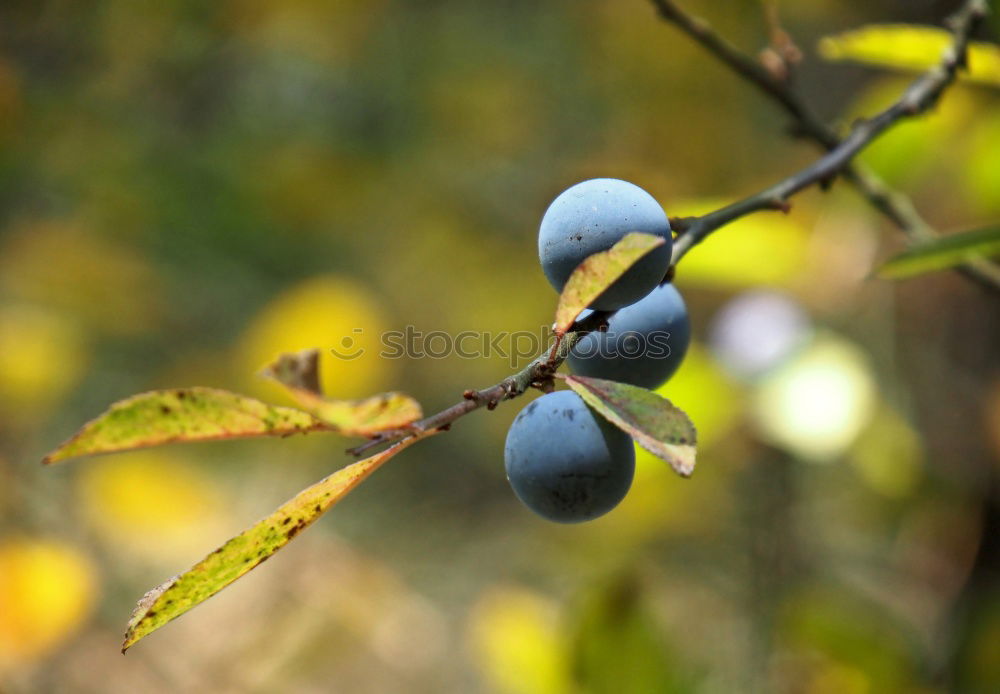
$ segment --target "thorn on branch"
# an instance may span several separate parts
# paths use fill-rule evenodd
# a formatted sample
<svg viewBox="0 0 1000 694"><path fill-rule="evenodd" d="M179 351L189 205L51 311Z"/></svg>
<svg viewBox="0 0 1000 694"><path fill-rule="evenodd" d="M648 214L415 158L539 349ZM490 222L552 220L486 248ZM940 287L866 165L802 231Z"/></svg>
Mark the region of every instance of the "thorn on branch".
<svg viewBox="0 0 1000 694"><path fill-rule="evenodd" d="M787 31L783 27L780 18L777 0L772 0L764 3L764 13L769 29L771 47L776 55L783 62L785 71L790 73L790 68L802 60L803 54Z"/></svg>
<svg viewBox="0 0 1000 694"><path fill-rule="evenodd" d="M364 443L346 450L346 452L354 457L359 457L368 450L377 446L387 439L381 434L376 434Z"/></svg>
<svg viewBox="0 0 1000 694"><path fill-rule="evenodd" d="M869 127L872 121L872 118L866 117L857 117L852 121L851 126L851 130L854 131L865 128Z"/></svg>
<svg viewBox="0 0 1000 694"><path fill-rule="evenodd" d="M780 198L774 198L766 202L766 208L779 211L787 215L793 207L790 201Z"/></svg>
<svg viewBox="0 0 1000 694"><path fill-rule="evenodd" d="M912 116L919 114L924 108L921 104L919 99L915 98L906 98L900 102L902 110L905 115Z"/></svg>
<svg viewBox="0 0 1000 694"><path fill-rule="evenodd" d="M530 385L546 394L554 391L554 379L550 376L549 378L533 381Z"/></svg>
<svg viewBox="0 0 1000 694"><path fill-rule="evenodd" d="M772 47L767 47L760 52L758 56L759 61L763 67L771 76L775 81L783 83L787 81L790 75L789 68L784 58Z"/></svg>
<svg viewBox="0 0 1000 694"><path fill-rule="evenodd" d="M690 18L691 31L696 35L703 37L710 33L711 29L707 21L699 17Z"/></svg>

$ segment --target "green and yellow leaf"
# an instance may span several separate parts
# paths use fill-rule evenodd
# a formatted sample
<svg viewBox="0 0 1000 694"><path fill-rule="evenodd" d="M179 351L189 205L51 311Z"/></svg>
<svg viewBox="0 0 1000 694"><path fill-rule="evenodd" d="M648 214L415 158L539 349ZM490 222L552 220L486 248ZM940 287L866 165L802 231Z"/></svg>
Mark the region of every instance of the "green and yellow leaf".
<svg viewBox="0 0 1000 694"><path fill-rule="evenodd" d="M954 39L950 32L940 28L900 24L875 24L821 39L818 52L826 59L833 61L854 61L887 68L909 71L925 71L940 63L942 55L949 49ZM968 48L968 70L961 72L959 78L974 82L1000 86L1000 46L989 43L972 41Z"/></svg>
<svg viewBox="0 0 1000 694"><path fill-rule="evenodd" d="M317 398L311 403L307 397L299 398L300 403L320 419L332 426L345 435L360 436L368 436L384 431L404 428L422 417L421 406L412 397L396 392L388 392L357 401L336 401Z"/></svg>
<svg viewBox="0 0 1000 694"><path fill-rule="evenodd" d="M106 412L85 425L72 437L44 458L42 462L49 464L80 456L117 452L178 442L193 442L265 436L286 436L290 434L329 429L328 425L308 413L291 408L270 405L258 400L223 390L202 387L154 391L139 394L113 404Z"/></svg>
<svg viewBox="0 0 1000 694"><path fill-rule="evenodd" d="M993 227L984 229L947 235L913 247L897 255L882 265L877 272L879 278L900 279L952 268L964 263L987 258L1000 257L1000 227Z"/></svg>
<svg viewBox="0 0 1000 694"><path fill-rule="evenodd" d="M696 430L688 416L668 400L653 392L636 386L589 377L569 375L565 379L570 388L579 395L586 403L611 422L627 433L646 450L669 463L678 474L688 478L694 471L696 452Z"/></svg>
<svg viewBox="0 0 1000 694"><path fill-rule="evenodd" d="M300 492L268 516L224 544L187 571L150 591L140 600L129 622L122 648L123 652L143 638L212 596L265 561L355 488L390 458L417 441L438 432L431 430L406 439L375 455L347 466Z"/></svg>
<svg viewBox="0 0 1000 694"><path fill-rule="evenodd" d="M340 433L351 436L370 436L381 431L401 429L421 418L422 410L418 402L408 395L396 392L384 393L360 400L333 400L325 398L319 390L318 349L309 349L294 353L282 354L270 365L264 369L263 374L284 385L300 405Z"/></svg>
<svg viewBox="0 0 1000 694"><path fill-rule="evenodd" d="M631 232L608 250L591 255L574 270L565 284L558 303L555 322L555 334L564 335L570 328L581 312L585 309L639 260L653 250L666 242L664 238L650 234Z"/></svg>

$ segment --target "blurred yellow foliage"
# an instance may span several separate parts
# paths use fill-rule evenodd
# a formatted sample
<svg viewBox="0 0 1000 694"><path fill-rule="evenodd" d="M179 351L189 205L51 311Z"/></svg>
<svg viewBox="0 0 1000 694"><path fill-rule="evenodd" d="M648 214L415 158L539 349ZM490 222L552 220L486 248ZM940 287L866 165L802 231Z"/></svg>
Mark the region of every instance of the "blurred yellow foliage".
<svg viewBox="0 0 1000 694"><path fill-rule="evenodd" d="M865 692L913 692L912 667L904 630L876 605L849 593L814 585L788 597L780 609L776 629L777 640L787 658L795 657L799 662L792 682L784 683L792 688L776 687L777 691L802 691L821 694Z"/></svg>
<svg viewBox="0 0 1000 694"><path fill-rule="evenodd" d="M89 360L89 353L83 336L75 323L57 314L26 305L0 304L0 412L7 416L29 418L38 416L65 397L80 379Z"/></svg>
<svg viewBox="0 0 1000 694"><path fill-rule="evenodd" d="M362 286L347 278L331 275L309 279L286 290L263 308L247 329L239 345L239 364L245 376L246 387L265 397L286 396L283 387L256 377L260 370L281 353L298 351L308 348L319 348L322 385L328 395L337 398L358 398L368 396L392 386L396 363L378 358L382 347L380 337L389 324L384 311L376 298ZM336 350L343 358L336 356L332 350Z"/></svg>
<svg viewBox="0 0 1000 694"><path fill-rule="evenodd" d="M291 51L321 62L334 63L347 59L361 46L371 26L380 17L383 1L367 2L363 0L294 0L276 3L265 0L231 0L226 4L225 13L236 35L260 47L277 51Z"/></svg>
<svg viewBox="0 0 1000 694"><path fill-rule="evenodd" d="M146 331L159 323L157 283L152 270L143 257L130 248L103 238L70 220L33 220L21 224L0 248L0 286L16 297L71 311L80 321L115 335L132 335Z"/></svg>
<svg viewBox="0 0 1000 694"><path fill-rule="evenodd" d="M19 538L5 540L0 546L0 672L43 656L70 635L88 615L95 598L95 574L89 559L72 546L50 540Z"/></svg>
<svg viewBox="0 0 1000 694"><path fill-rule="evenodd" d="M942 28L902 24L875 24L822 39L819 44L819 53L828 60L851 60L878 66L913 71L923 71L935 66L954 41L952 33ZM960 79L1000 86L1000 47L991 43L972 41L968 49L968 69L958 73Z"/></svg>
<svg viewBox="0 0 1000 694"><path fill-rule="evenodd" d="M606 517L606 523L598 526L614 538L613 542L619 544L676 536L708 536L725 523L731 500L723 485L723 470L700 459L692 480L680 478L667 463L636 445L636 467L634 481L626 497L616 509ZM712 509L712 513L703 513L706 508Z"/></svg>
<svg viewBox="0 0 1000 694"><path fill-rule="evenodd" d="M785 215L779 212L768 213L763 212L736 221L716 233L685 257L678 271L678 278L684 285L731 289L752 286L789 286L805 268L808 251L809 235L801 225L802 215ZM703 215L728 203L723 200L688 200L675 202L670 209L670 215L682 217Z"/></svg>
<svg viewBox="0 0 1000 694"><path fill-rule="evenodd" d="M930 112L918 118L901 121L860 153L859 158L889 184L896 185L915 182L924 177L940 173L954 163L954 157L961 152L956 148L942 148L940 142L954 142L957 136L972 122L980 117L975 99L968 91L954 90ZM861 94L847 110L843 120L869 117L885 108L896 99L909 82L904 78L887 78L876 82Z"/></svg>
<svg viewBox="0 0 1000 694"><path fill-rule="evenodd" d="M1000 642L1000 599L994 594L993 601L982 608L977 616L977 622L972 631L972 642L967 655L964 676L966 682L984 686L982 691L1000 691L1000 652L997 647Z"/></svg>
<svg viewBox="0 0 1000 694"><path fill-rule="evenodd" d="M268 171L268 177L251 177L244 182L270 213L277 224L288 230L304 229L327 234L331 225L339 225L370 212L371 201L367 195L371 189L370 181L374 174L374 164L368 159L355 155L341 153L315 142L280 143L275 147L253 154L253 168Z"/></svg>
<svg viewBox="0 0 1000 694"><path fill-rule="evenodd" d="M822 667L813 675L803 691L807 694L874 694L871 683L865 673L853 667L836 663L831 663Z"/></svg>
<svg viewBox="0 0 1000 694"><path fill-rule="evenodd" d="M470 615L471 642L480 666L496 691L506 694L558 694L569 691L567 655L559 634L556 605L545 598L526 589L513 587L494 587L480 596Z"/></svg>
<svg viewBox="0 0 1000 694"><path fill-rule="evenodd" d="M896 498L907 496L913 492L922 477L923 451L920 437L899 414L883 405L863 431L851 452L850 459L864 481L874 490L886 496Z"/></svg>
<svg viewBox="0 0 1000 694"><path fill-rule="evenodd" d="M821 335L798 355L765 378L755 390L753 414L762 436L807 460L827 460L844 452L869 422L876 399L875 383L866 355L854 344L833 335Z"/></svg>
<svg viewBox="0 0 1000 694"><path fill-rule="evenodd" d="M144 6L125 0L109 0L103 4L99 23L91 29L102 50L102 75L95 86L105 94L113 93L125 97L142 84L142 79L148 79L150 68L155 69L156 61L171 49L171 40L175 38L180 7L174 2L162 2Z"/></svg>
<svg viewBox="0 0 1000 694"><path fill-rule="evenodd" d="M962 169L963 184L960 188L961 192L977 209L980 214L995 216L1000 215L1000 140L1000 113L995 108L992 113L978 114L971 126L971 131L966 150L962 159L965 165Z"/></svg>
<svg viewBox="0 0 1000 694"><path fill-rule="evenodd" d="M212 480L184 460L162 452L142 451L88 462L80 471L77 492L83 515L91 526L108 542L118 545L149 560L172 561L176 559L193 559L198 552L210 549L208 543L226 538L225 503L214 487Z"/></svg>
<svg viewBox="0 0 1000 694"><path fill-rule="evenodd" d="M432 86L428 94L429 106L438 122L450 136L442 143L465 149L473 148L482 156L502 156L512 158L525 148L541 145L537 141L543 119L541 111L542 103L536 98L537 82L530 74L514 70L512 65L494 63L488 66L480 66L475 70L463 65Z"/></svg>
<svg viewBox="0 0 1000 694"><path fill-rule="evenodd" d="M707 350L699 342L692 342L685 357L683 367L665 384L655 391L685 411L696 426L699 449L707 448L724 436L740 414L744 398L742 390L728 380Z"/></svg>

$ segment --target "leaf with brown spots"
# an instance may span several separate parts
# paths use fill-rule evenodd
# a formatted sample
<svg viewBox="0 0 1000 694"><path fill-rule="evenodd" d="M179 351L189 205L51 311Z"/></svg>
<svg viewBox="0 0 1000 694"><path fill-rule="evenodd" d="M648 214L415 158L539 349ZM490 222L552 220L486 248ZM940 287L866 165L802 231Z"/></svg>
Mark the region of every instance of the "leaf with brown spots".
<svg viewBox="0 0 1000 694"><path fill-rule="evenodd" d="M83 426L81 430L43 459L46 464L86 455L109 453L179 442L192 442L265 436L279 436L331 429L327 424L308 413L291 408L270 405L258 400L227 391L203 387L153 391L133 396L112 405L105 413Z"/></svg>
<svg viewBox="0 0 1000 694"><path fill-rule="evenodd" d="M272 513L211 553L186 572L173 578L149 592L140 600L129 622L122 648L123 652L141 639L215 594L269 558L362 482L390 458L417 441L435 434L438 430L429 430L408 438L377 454L343 468L299 493Z"/></svg>
<svg viewBox="0 0 1000 694"><path fill-rule="evenodd" d="M423 413L418 402L409 396L396 392L383 393L357 401L333 400L323 397L319 387L318 349L310 349L295 353L283 354L262 371L263 375L277 381L286 387L299 404L338 432L350 436L370 436L382 431L402 429L421 418Z"/></svg>
<svg viewBox="0 0 1000 694"><path fill-rule="evenodd" d="M566 333L582 311L586 308L638 261L654 249L666 242L664 238L655 235L636 232L630 232L608 250L593 254L583 261L572 273L563 288L556 313L555 326L555 333L560 336Z"/></svg>
<svg viewBox="0 0 1000 694"><path fill-rule="evenodd" d="M696 430L688 416L668 400L653 392L636 386L588 377L570 375L565 378L568 385L590 406L612 423L627 433L646 450L669 463L678 474L687 477L693 473L696 453Z"/></svg>

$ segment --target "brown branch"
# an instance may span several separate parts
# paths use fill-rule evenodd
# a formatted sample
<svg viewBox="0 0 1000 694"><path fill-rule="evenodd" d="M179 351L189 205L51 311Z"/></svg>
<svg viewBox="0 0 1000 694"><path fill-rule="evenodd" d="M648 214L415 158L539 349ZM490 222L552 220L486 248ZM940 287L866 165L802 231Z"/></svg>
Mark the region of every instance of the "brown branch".
<svg viewBox="0 0 1000 694"><path fill-rule="evenodd" d="M831 152L844 143L835 130L814 114L788 82L780 79L715 33L707 23L686 13L672 0L651 0L662 18L675 25L737 74L753 84L782 108L793 119L793 131ZM987 12L986 4L981 0L968 0L950 22L955 39L939 65L919 78L901 98L910 108L917 107L914 113L903 113L898 116L914 115L930 107L954 80L958 69L964 66L967 45L974 28ZM870 204L898 227L912 243L925 241L940 236L920 215L906 196L887 187L873 174L858 163L848 162L835 172L849 181ZM968 263L957 269L966 276L994 290L1000 290L1000 268L987 260Z"/></svg>
<svg viewBox="0 0 1000 694"><path fill-rule="evenodd" d="M372 448L407 438L417 432L450 427L451 423L463 416L484 406L491 410L501 402L518 397L532 387L546 390L551 383L555 373L578 340L588 333L599 328L598 323L603 321L606 313L594 312L585 319L575 324L574 329L559 340L554 351L547 350L518 372L491 386L480 390L468 390L463 393L463 400L414 424L408 429L383 432L347 452L358 457Z"/></svg>

